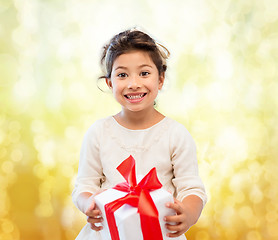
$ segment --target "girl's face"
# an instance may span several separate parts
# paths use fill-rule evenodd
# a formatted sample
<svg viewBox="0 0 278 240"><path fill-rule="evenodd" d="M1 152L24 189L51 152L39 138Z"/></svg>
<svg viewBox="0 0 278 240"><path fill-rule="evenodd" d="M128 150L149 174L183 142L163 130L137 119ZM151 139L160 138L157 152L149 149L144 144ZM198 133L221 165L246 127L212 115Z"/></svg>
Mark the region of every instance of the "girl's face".
<svg viewBox="0 0 278 240"><path fill-rule="evenodd" d="M112 88L113 94L115 98L122 106L123 110L133 111L131 112L141 111L146 109L153 108L155 99L156 99L158 92L162 87L164 82L164 74L159 75L158 69L152 60L147 52L141 51L132 51L127 53L123 54L116 58L113 65L110 79L106 79L106 82L109 87Z"/></svg>

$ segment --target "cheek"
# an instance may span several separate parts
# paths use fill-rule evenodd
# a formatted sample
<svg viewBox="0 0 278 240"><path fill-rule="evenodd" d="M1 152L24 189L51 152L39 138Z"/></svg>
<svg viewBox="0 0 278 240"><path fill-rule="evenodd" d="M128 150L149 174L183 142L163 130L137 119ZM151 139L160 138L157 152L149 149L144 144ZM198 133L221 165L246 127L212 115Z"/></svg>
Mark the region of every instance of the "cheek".
<svg viewBox="0 0 278 240"><path fill-rule="evenodd" d="M161 82L157 82L156 86L153 87L158 91L159 89L160 91L163 85Z"/></svg>
<svg viewBox="0 0 278 240"><path fill-rule="evenodd" d="M114 84L112 90L113 88L113 94L116 95L121 93L122 92L122 88L121 85L117 84Z"/></svg>

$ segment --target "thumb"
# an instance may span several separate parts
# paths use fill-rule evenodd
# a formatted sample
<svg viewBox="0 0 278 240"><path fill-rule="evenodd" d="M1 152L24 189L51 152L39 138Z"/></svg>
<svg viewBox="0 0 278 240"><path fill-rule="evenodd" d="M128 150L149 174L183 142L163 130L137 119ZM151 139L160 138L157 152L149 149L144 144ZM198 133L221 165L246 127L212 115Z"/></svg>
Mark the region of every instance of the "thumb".
<svg viewBox="0 0 278 240"><path fill-rule="evenodd" d="M87 199L86 206L86 212L88 212L95 209L96 206L93 194L92 196Z"/></svg>

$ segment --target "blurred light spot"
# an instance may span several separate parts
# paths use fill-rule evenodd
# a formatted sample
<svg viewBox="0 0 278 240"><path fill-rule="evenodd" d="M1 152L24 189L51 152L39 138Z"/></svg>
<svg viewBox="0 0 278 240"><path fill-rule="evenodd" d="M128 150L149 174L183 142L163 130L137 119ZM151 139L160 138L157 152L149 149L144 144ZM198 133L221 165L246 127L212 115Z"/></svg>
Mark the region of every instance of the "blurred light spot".
<svg viewBox="0 0 278 240"><path fill-rule="evenodd" d="M40 187L40 191L44 192L48 192L46 193L50 192L53 187L53 186L55 183L55 177L54 177L50 175L48 175L47 178L45 178Z"/></svg>
<svg viewBox="0 0 278 240"><path fill-rule="evenodd" d="M33 171L36 177L37 176L38 178L45 179L48 174L48 172L46 168L42 165L40 164L38 164L33 167Z"/></svg>
<svg viewBox="0 0 278 240"><path fill-rule="evenodd" d="M233 165L237 163L238 162L246 160L246 159L248 155L248 146L246 141L243 137L235 127L226 127L221 133L216 140L216 145L225 152L225 155L229 156L228 160L232 159L232 161L226 161L226 164Z"/></svg>
<svg viewBox="0 0 278 240"><path fill-rule="evenodd" d="M9 183L8 179L1 174L0 177L0 182L1 182L0 186L0 190L3 190L3 194L1 191L2 195L1 193L0 198L2 200L4 200L0 202L4 202L5 196L6 198L6 191L5 191ZM0 205L1 207L1 203Z"/></svg>
<svg viewBox="0 0 278 240"><path fill-rule="evenodd" d="M266 227L268 234L272 237L278 237L278 230L277 232L278 226L278 222L273 222L275 223L268 223Z"/></svg>
<svg viewBox="0 0 278 240"><path fill-rule="evenodd" d="M20 139L21 135L19 131L17 130L11 130L8 135L8 139L10 143L17 143Z"/></svg>
<svg viewBox="0 0 278 240"><path fill-rule="evenodd" d="M251 202L252 201L254 203L259 203L263 200L263 196L264 197L262 192L260 188L256 185L253 185L253 188L252 186L250 192L249 197Z"/></svg>
<svg viewBox="0 0 278 240"><path fill-rule="evenodd" d="M31 129L33 132L38 133L43 132L45 129L45 125L44 121L38 120L33 120L31 124Z"/></svg>
<svg viewBox="0 0 278 240"><path fill-rule="evenodd" d="M0 159L5 157L7 155L7 151L6 148L5 148L2 146L1 145L0 152Z"/></svg>
<svg viewBox="0 0 278 240"><path fill-rule="evenodd" d="M240 191L242 186L242 175L239 173L237 173L233 175L230 179L230 187L231 191L236 193ZM235 191L236 190L238 191Z"/></svg>
<svg viewBox="0 0 278 240"><path fill-rule="evenodd" d="M91 55L89 56L86 58L86 56L82 62L82 72L86 78L93 79L97 79L96 75L96 71L98 74L99 70L95 69L95 65L92 60L92 56Z"/></svg>
<svg viewBox="0 0 278 240"><path fill-rule="evenodd" d="M203 231L198 231L196 234L196 235L195 239L198 240L207 240L211 239L208 233L207 232L202 230Z"/></svg>
<svg viewBox="0 0 278 240"><path fill-rule="evenodd" d="M77 128L72 126L68 126L70 127L67 127L65 131L65 135L67 139L74 140L74 139L76 140L79 135L79 132Z"/></svg>
<svg viewBox="0 0 278 240"><path fill-rule="evenodd" d="M50 204L51 196L50 192L48 190L44 189L40 189L40 199L41 203L48 204Z"/></svg>
<svg viewBox="0 0 278 240"><path fill-rule="evenodd" d="M43 144L45 143L46 140L47 142L46 138L47 137L42 134L37 134L36 136L35 134L33 141L33 145L35 146L36 150L38 150L40 153L42 146L43 148Z"/></svg>
<svg viewBox="0 0 278 240"><path fill-rule="evenodd" d="M85 87L82 83L78 82L73 82L70 86L69 90L70 96L74 99L80 99L86 97L87 93Z"/></svg>
<svg viewBox="0 0 278 240"><path fill-rule="evenodd" d="M208 43L205 39L200 39L202 40L197 41L194 46L194 54L195 54L200 57L204 57L207 53Z"/></svg>
<svg viewBox="0 0 278 240"><path fill-rule="evenodd" d="M180 100L185 109L189 110L190 109L195 107L200 95L200 92L197 86L189 80L187 84L184 85L183 89L182 96L181 100Z"/></svg>
<svg viewBox="0 0 278 240"><path fill-rule="evenodd" d="M218 110L223 109L228 109L230 110L234 108L237 100L230 85L224 82L215 81L210 84L205 88L204 89L204 94L207 98L209 102L212 106L213 108Z"/></svg>
<svg viewBox="0 0 278 240"><path fill-rule="evenodd" d="M13 223L9 220L5 219L6 220L1 220L3 221L1 225L2 231L5 233L10 233L14 231L14 227Z"/></svg>
<svg viewBox="0 0 278 240"><path fill-rule="evenodd" d="M56 145L54 141L49 140L41 143L43 144L40 146L39 153L39 159L43 164L44 165L48 167L53 167L55 166L55 162L54 153L55 147Z"/></svg>
<svg viewBox="0 0 278 240"><path fill-rule="evenodd" d="M249 231L247 234L247 240L262 240L262 238L261 234L257 231L253 230L254 231Z"/></svg>
<svg viewBox="0 0 278 240"><path fill-rule="evenodd" d="M232 55L227 51L222 51L224 52L219 52L215 57L215 70L217 75L219 79L228 79L232 77L234 69L233 64Z"/></svg>
<svg viewBox="0 0 278 240"><path fill-rule="evenodd" d="M253 213L253 209L252 211L251 207L247 206L244 206L239 209L239 213L240 217L246 221L250 221L254 216Z"/></svg>
<svg viewBox="0 0 278 240"><path fill-rule="evenodd" d="M276 211L272 210L273 211L269 211L266 215L266 220L269 222L277 222L278 220L278 213L276 209Z"/></svg>
<svg viewBox="0 0 278 240"><path fill-rule="evenodd" d="M42 217L44 218L52 216L53 212L53 208L50 203L46 203L44 204L40 204L35 210L35 212L38 217Z"/></svg>
<svg viewBox="0 0 278 240"><path fill-rule="evenodd" d="M235 191L234 194L234 202L237 203L243 203L245 200L246 199L244 193L243 192L238 190L233 190Z"/></svg>
<svg viewBox="0 0 278 240"><path fill-rule="evenodd" d="M11 234L9 233L0 233L0 239L7 240L15 240Z"/></svg>
<svg viewBox="0 0 278 240"><path fill-rule="evenodd" d="M1 180L1 184L0 191L1 189L0 202L1 202L0 207L0 216L7 216L8 212L9 214L10 208L10 204L7 194L6 189L8 184L2 181Z"/></svg>
<svg viewBox="0 0 278 240"><path fill-rule="evenodd" d="M76 80L78 72L76 68L76 65L72 63L68 63L64 68L64 77L67 78L74 80Z"/></svg>
<svg viewBox="0 0 278 240"><path fill-rule="evenodd" d="M20 27L17 28L13 31L11 35L12 35L12 39L15 44L21 46L23 46L25 43L30 41L30 36L28 36L24 30L24 28Z"/></svg>
<svg viewBox="0 0 278 240"><path fill-rule="evenodd" d="M259 108L261 102L262 92L262 84L260 83L253 83L248 86L248 89L246 89L246 94L245 92L243 101L245 105L248 109L254 109Z"/></svg>
<svg viewBox="0 0 278 240"><path fill-rule="evenodd" d="M0 87L4 87L9 85L16 81L17 77L17 69L18 69L16 60L13 56L5 54L0 54Z"/></svg>
<svg viewBox="0 0 278 240"><path fill-rule="evenodd" d="M1 167L3 172L7 174L11 174L13 172L14 168L14 166L12 162L10 161L6 161L2 163L2 167Z"/></svg>
<svg viewBox="0 0 278 240"><path fill-rule="evenodd" d="M2 143L6 136L6 131L4 122L5 121L1 122L1 112L0 115L0 145Z"/></svg>
<svg viewBox="0 0 278 240"><path fill-rule="evenodd" d="M13 130L16 131L20 130L21 129L21 125L19 121L11 121L9 124L9 129L13 131Z"/></svg>
<svg viewBox="0 0 278 240"><path fill-rule="evenodd" d="M61 169L63 176L68 177L69 177L69 178L73 176L74 172L74 170L72 166L66 165L65 166L64 165L62 169Z"/></svg>
<svg viewBox="0 0 278 240"><path fill-rule="evenodd" d="M228 227L230 225L232 217L234 216L235 212L234 208L229 206L230 207L225 207L222 212L222 214L220 218L221 225L222 224L224 225L222 226L226 226Z"/></svg>
<svg viewBox="0 0 278 240"><path fill-rule="evenodd" d="M15 162L20 162L22 160L23 156L23 154L21 150L19 149L13 149L11 153L11 159Z"/></svg>
<svg viewBox="0 0 278 240"><path fill-rule="evenodd" d="M73 226L74 218L74 212L73 208L69 206L65 206L63 209L61 218L61 222L63 226L67 227L71 227Z"/></svg>
<svg viewBox="0 0 278 240"><path fill-rule="evenodd" d="M259 181L261 176L262 176L264 169L258 162L253 162L248 165L248 169L250 170L250 174L252 175L252 180L253 178L254 183Z"/></svg>
<svg viewBox="0 0 278 240"><path fill-rule="evenodd" d="M54 83L50 84L47 94L46 101L46 105L47 103L48 108L56 110L59 109L62 103L63 99L63 88L61 84L62 83L56 82L52 82Z"/></svg>
<svg viewBox="0 0 278 240"><path fill-rule="evenodd" d="M25 80L27 79L21 79L15 83L13 90L15 99L16 99L20 102L21 101L26 101L31 100L35 93L35 86L29 81L32 80L32 77L30 76L31 79Z"/></svg>
<svg viewBox="0 0 278 240"><path fill-rule="evenodd" d="M12 3L8 1L1 1L0 4L0 12L3 12L7 10L11 7Z"/></svg>
<svg viewBox="0 0 278 240"><path fill-rule="evenodd" d="M248 28L245 34L246 38L245 38L249 44L253 44L260 41L261 39L261 32L256 28L251 28L253 29Z"/></svg>
<svg viewBox="0 0 278 240"><path fill-rule="evenodd" d="M64 39L64 40L60 45L58 48L57 54L61 61L65 61L71 58L75 49L76 43L71 40L73 39Z"/></svg>

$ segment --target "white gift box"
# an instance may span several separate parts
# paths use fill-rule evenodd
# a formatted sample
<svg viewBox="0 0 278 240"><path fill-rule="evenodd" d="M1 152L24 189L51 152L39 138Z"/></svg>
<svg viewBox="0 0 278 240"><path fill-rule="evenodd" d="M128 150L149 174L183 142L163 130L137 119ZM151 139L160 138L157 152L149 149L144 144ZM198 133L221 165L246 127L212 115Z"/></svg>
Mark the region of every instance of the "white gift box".
<svg viewBox="0 0 278 240"><path fill-rule="evenodd" d="M141 229L140 218L139 213L137 213L138 208L125 204L114 212L115 219L118 230L120 240L143 240L143 237ZM162 219L166 216L174 215L176 214L174 210L165 206L166 202L174 202L173 197L170 193L163 189L160 189L149 192L157 209L159 214L159 221L163 238L163 239L168 240L173 240L179 238L170 238L165 235L169 232L166 228L165 225L166 222ZM113 189L109 189L95 196L95 200L96 204L99 208L101 210L104 221L102 223L103 228L100 232L102 239L111 240L110 232L107 221L104 207L107 204L128 194L124 192Z"/></svg>

